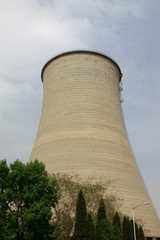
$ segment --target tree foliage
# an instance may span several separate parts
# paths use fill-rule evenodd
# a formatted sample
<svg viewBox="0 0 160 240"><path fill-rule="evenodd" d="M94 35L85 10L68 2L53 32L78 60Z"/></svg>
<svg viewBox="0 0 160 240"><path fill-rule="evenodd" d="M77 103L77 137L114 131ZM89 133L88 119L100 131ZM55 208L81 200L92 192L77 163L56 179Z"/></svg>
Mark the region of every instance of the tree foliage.
<svg viewBox="0 0 160 240"><path fill-rule="evenodd" d="M143 233L143 228L140 226L139 225L137 236L138 236L137 240L145 240L144 231Z"/></svg>
<svg viewBox="0 0 160 240"><path fill-rule="evenodd" d="M122 225L122 239L125 240L133 240L133 229L132 220L131 222L128 216L124 216L123 218Z"/></svg>
<svg viewBox="0 0 160 240"><path fill-rule="evenodd" d="M16 161L8 167L5 159L0 161L0 240L37 240L41 239L46 240L50 240L54 239L58 240L71 239L74 232L74 225L75 229L74 239L93 240L122 240L133 240L133 222L128 217L124 216L121 230L121 224L119 214L115 212L119 206L119 199L113 194L108 194L108 187L111 183L97 183L92 179L82 181L77 177L73 177L66 174L58 174L50 176L47 173L44 165L36 160L25 165L18 160ZM145 240L142 227L136 225L137 240ZM77 196L79 192L79 197L77 202ZM60 195L59 203L58 200Z"/></svg>
<svg viewBox="0 0 160 240"><path fill-rule="evenodd" d="M96 240L110 240L110 226L109 222L105 219L103 219L97 224L96 231Z"/></svg>
<svg viewBox="0 0 160 240"><path fill-rule="evenodd" d="M119 212L116 212L113 218L113 220L112 225L116 227L121 231L121 224L120 217L118 213Z"/></svg>
<svg viewBox="0 0 160 240"><path fill-rule="evenodd" d="M99 203L99 206L97 216L97 221L99 222L103 219L107 219L105 205L103 200L102 197Z"/></svg>
<svg viewBox="0 0 160 240"><path fill-rule="evenodd" d="M18 160L16 161L8 167L6 161L7 160L1 160L0 163L0 225L1 239L13 239L22 240L26 239L35 240L41 239L45 240L53 239L52 235L54 230L54 226L49 223L52 217L52 213L51 209L55 207L58 199L58 187L57 183L55 179L50 179L45 169L44 165L36 160L33 162L27 163L26 165Z"/></svg>
<svg viewBox="0 0 160 240"><path fill-rule="evenodd" d="M91 214L90 213L87 215L86 230L86 236L87 240L95 240L95 229Z"/></svg>
<svg viewBox="0 0 160 240"><path fill-rule="evenodd" d="M62 174L53 174L53 176L57 181L59 186L60 192L61 197L58 204L54 210L54 216L53 221L56 226L55 230L55 234L54 234L56 238L61 240L66 239L70 239L73 233L75 222L76 204L79 191L82 190L84 198L85 198L87 211L91 214L94 225L97 220L97 210L99 206L99 202L102 197L107 211L107 218L111 221L117 209L119 208L120 202L116 195L109 193L108 189L112 183L108 182L104 183L97 182L93 179L87 179L86 181L82 180L77 176L70 176L66 174Z"/></svg>
<svg viewBox="0 0 160 240"><path fill-rule="evenodd" d="M120 217L118 213L117 211L113 218L112 227L112 238L110 239L115 240L121 240L122 238L122 237L121 222Z"/></svg>
<svg viewBox="0 0 160 240"><path fill-rule="evenodd" d="M105 206L103 199L101 199L99 203L99 206L97 214L97 218L96 233L96 240L110 240L111 228L110 224L107 218Z"/></svg>
<svg viewBox="0 0 160 240"><path fill-rule="evenodd" d="M76 216L75 225L74 236L74 240L87 240L86 235L86 231L87 215L86 206L85 199L84 199L82 191L80 190L78 197L78 200L76 206Z"/></svg>

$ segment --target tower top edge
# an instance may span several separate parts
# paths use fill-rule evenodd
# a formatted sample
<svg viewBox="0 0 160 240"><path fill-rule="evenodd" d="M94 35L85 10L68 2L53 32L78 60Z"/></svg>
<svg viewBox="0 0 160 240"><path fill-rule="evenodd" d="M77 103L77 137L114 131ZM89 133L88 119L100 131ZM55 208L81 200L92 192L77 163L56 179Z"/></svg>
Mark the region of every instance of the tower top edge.
<svg viewBox="0 0 160 240"><path fill-rule="evenodd" d="M78 53L79 54L83 53L86 54L84 53L89 54L98 55L105 58L109 60L113 63L115 64L118 69L120 73L120 75L119 82L120 82L123 75L119 66L115 60L114 60L109 56L103 53L97 51L85 50L72 50L74 51L70 51L64 52L60 54L59 54L52 58L48 61L46 63L42 69L41 74L41 79L43 83L43 74L46 67L53 61L59 58L67 55L76 54Z"/></svg>

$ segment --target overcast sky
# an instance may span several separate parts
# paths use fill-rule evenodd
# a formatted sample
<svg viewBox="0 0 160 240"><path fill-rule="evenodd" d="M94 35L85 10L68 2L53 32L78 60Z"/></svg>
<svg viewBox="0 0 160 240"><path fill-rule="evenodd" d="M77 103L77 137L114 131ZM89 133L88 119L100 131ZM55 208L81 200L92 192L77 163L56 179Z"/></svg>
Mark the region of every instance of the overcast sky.
<svg viewBox="0 0 160 240"><path fill-rule="evenodd" d="M128 133L131 144L135 157L143 178L157 211L160 217L160 78L160 0L40 0L0 0L0 159L7 159L9 164L18 158L25 163L28 161L34 142L40 118L43 90L43 85L40 77L42 68L49 59L60 53L70 50L81 49L99 51L112 57L119 65L123 74L123 91L122 96L124 100L122 106Z"/></svg>

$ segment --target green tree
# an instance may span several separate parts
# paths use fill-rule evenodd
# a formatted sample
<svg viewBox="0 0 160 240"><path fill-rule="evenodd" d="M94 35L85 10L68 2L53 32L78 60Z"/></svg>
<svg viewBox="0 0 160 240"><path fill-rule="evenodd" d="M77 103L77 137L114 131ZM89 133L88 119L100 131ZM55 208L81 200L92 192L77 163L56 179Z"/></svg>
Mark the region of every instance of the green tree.
<svg viewBox="0 0 160 240"><path fill-rule="evenodd" d="M96 231L96 240L110 240L111 230L110 231L110 226L109 222L105 219L101 219L101 221L97 224Z"/></svg>
<svg viewBox="0 0 160 240"><path fill-rule="evenodd" d="M107 219L105 206L104 203L103 199L101 197L100 203L99 201L99 206L98 210L97 217L98 222L100 222L101 219Z"/></svg>
<svg viewBox="0 0 160 240"><path fill-rule="evenodd" d="M82 191L80 190L78 197L76 208L76 216L75 227L74 236L74 240L87 240L86 235L86 228L87 216L86 205L84 197Z"/></svg>
<svg viewBox="0 0 160 240"><path fill-rule="evenodd" d="M99 201L103 196L104 203L107 210L107 217L109 221L112 221L114 215L121 202L120 201L115 194L111 194L108 190L111 184L112 183L108 181L104 183L96 182L94 178L89 178L84 181L78 175L71 176L67 174L58 173L51 176L56 179L58 183L59 187L60 196L61 196L54 210L54 217L52 220L55 226L54 235L56 239L64 240L69 239L73 235L73 231L75 224L75 216L76 210L77 196L80 190L82 190L85 200L87 209L92 215L94 226L97 222L97 210L99 206Z"/></svg>
<svg viewBox="0 0 160 240"><path fill-rule="evenodd" d="M121 224L120 217L118 213L117 211L113 218L112 227L112 232L111 230L112 234L112 235L111 239L114 240L120 240L122 239L121 228Z"/></svg>
<svg viewBox="0 0 160 240"><path fill-rule="evenodd" d="M122 239L118 229L116 228L118 227L112 226L110 232L110 236L109 240L121 240Z"/></svg>
<svg viewBox="0 0 160 240"><path fill-rule="evenodd" d="M137 232L137 240L145 240L144 231L143 233L143 229L140 225Z"/></svg>
<svg viewBox="0 0 160 240"><path fill-rule="evenodd" d="M132 240L133 238L133 234L131 220L130 222L129 217L125 216L123 217L122 226L122 239L125 240Z"/></svg>
<svg viewBox="0 0 160 240"><path fill-rule="evenodd" d="M97 216L96 234L96 240L110 240L111 231L111 227L106 215L106 211L103 199L101 199L99 203L99 206Z"/></svg>
<svg viewBox="0 0 160 240"><path fill-rule="evenodd" d="M16 161L8 167L6 161L7 160L1 160L0 163L0 228L3 235L0 239L9 239L26 240L24 239L36 240L41 239L46 240L53 239L52 235L54 230L54 226L49 223L52 217L52 210L57 202L58 198L58 185L55 179L50 179L45 169L45 165L36 160L33 162L27 163L26 165L18 160Z"/></svg>
<svg viewBox="0 0 160 240"><path fill-rule="evenodd" d="M6 200L5 196L5 192L8 186L8 182L7 177L9 172L9 168L7 167L6 160L2 160L1 162L0 160L0 239L2 239L3 240L6 234L5 230L6 226L5 228L6 222L6 212L8 209Z"/></svg>
<svg viewBox="0 0 160 240"><path fill-rule="evenodd" d="M144 240L145 239L144 234L142 227L139 227L137 223L135 221L135 225L136 237L137 240ZM134 235L133 220L130 220L130 224L131 222L133 237ZM134 239L134 238L135 237L131 238Z"/></svg>
<svg viewBox="0 0 160 240"><path fill-rule="evenodd" d="M121 233L121 224L120 217L118 213L119 212L116 212L113 218L113 220L112 225L118 228L120 231Z"/></svg>
<svg viewBox="0 0 160 240"><path fill-rule="evenodd" d="M89 240L95 240L95 230L93 221L90 212L87 216L86 229L86 239Z"/></svg>

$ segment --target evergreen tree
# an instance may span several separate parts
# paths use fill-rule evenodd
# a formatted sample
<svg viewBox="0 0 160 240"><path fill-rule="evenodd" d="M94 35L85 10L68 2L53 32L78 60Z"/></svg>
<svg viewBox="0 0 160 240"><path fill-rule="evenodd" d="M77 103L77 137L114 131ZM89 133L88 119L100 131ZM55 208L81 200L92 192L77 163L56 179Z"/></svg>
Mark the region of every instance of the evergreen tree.
<svg viewBox="0 0 160 240"><path fill-rule="evenodd" d="M85 199L84 199L82 191L80 190L78 197L78 199L76 207L76 216L75 227L74 236L74 240L87 240L86 235L86 227L87 215Z"/></svg>
<svg viewBox="0 0 160 240"><path fill-rule="evenodd" d="M86 202L88 212L92 212L92 217L94 224L97 219L97 211L99 206L99 202L103 195L104 203L106 207L107 211L107 217L109 221L111 221L115 212L115 208L117 207L118 197L114 194L109 193L108 189L107 189L110 183L108 181L104 183L98 181L98 182L90 178L83 180L77 176L71 176L65 173L59 173L51 175L56 178L59 186L59 192L61 197L58 204L56 206L55 212L55 216L52 220L55 226L54 237L58 240L58 239L63 240L70 239L70 237L73 233L73 230L75 226L75 218L77 199L78 194L81 189Z"/></svg>
<svg viewBox="0 0 160 240"><path fill-rule="evenodd" d="M103 199L101 199L99 205L97 216L97 220L96 233L96 240L110 240L111 227L107 218L106 213L105 205L104 204Z"/></svg>
<svg viewBox="0 0 160 240"><path fill-rule="evenodd" d="M135 226L136 238L137 240L141 240L141 237L139 232L139 228L136 222L135 221ZM131 227L133 235L133 238L132 239L134 240L134 231L133 224L133 220L130 220Z"/></svg>
<svg viewBox="0 0 160 240"><path fill-rule="evenodd" d="M118 228L114 226L112 226L110 234L110 236L109 240L122 240L122 238Z"/></svg>
<svg viewBox="0 0 160 240"><path fill-rule="evenodd" d="M114 240L120 240L122 239L121 228L120 216L119 215L117 211L113 218L112 227L112 235L111 239Z"/></svg>
<svg viewBox="0 0 160 240"><path fill-rule="evenodd" d="M122 239L125 240L133 240L133 234L131 220L130 222L129 217L124 216L123 218L122 227Z"/></svg>
<svg viewBox="0 0 160 240"><path fill-rule="evenodd" d="M90 214L87 215L86 230L86 236L87 240L95 240L95 231L94 224L92 218Z"/></svg>
<svg viewBox="0 0 160 240"><path fill-rule="evenodd" d="M117 211L113 218L113 222L112 225L117 227L117 228L121 230L121 226L120 217Z"/></svg>
<svg viewBox="0 0 160 240"><path fill-rule="evenodd" d="M107 219L101 219L99 223L97 224L96 229L96 240L110 240L111 231L111 227Z"/></svg>
<svg viewBox="0 0 160 240"><path fill-rule="evenodd" d="M143 228L140 226L138 229L138 234L139 240L145 240L144 231L143 233Z"/></svg>
<svg viewBox="0 0 160 240"><path fill-rule="evenodd" d="M104 203L103 199L102 198L99 203L99 205L97 217L98 222L102 219L107 219L105 206Z"/></svg>

